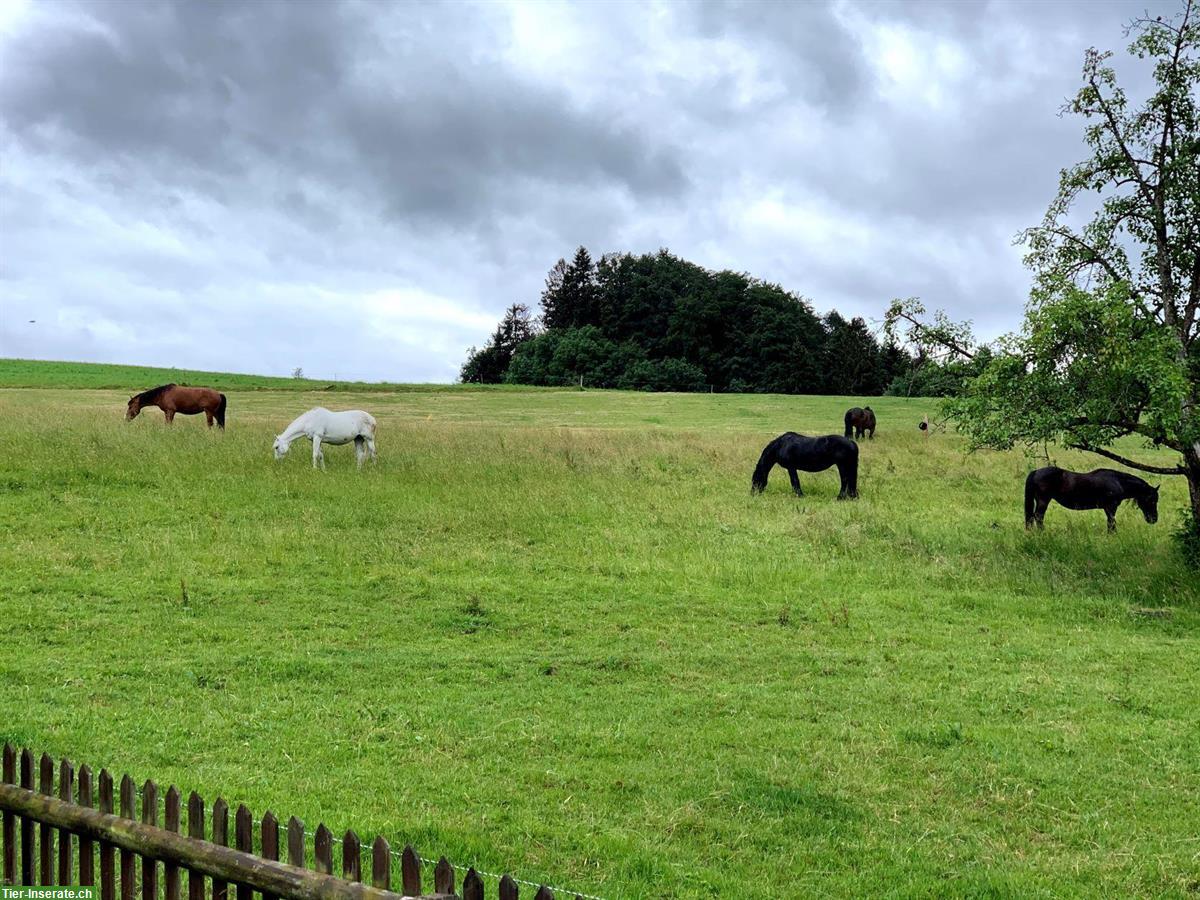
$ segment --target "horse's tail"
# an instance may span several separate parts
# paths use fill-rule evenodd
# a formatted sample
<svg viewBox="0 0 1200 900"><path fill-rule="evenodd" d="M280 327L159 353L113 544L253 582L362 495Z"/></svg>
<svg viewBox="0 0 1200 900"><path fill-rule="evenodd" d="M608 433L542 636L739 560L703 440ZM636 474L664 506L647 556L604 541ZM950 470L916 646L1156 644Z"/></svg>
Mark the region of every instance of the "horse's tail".
<svg viewBox="0 0 1200 900"><path fill-rule="evenodd" d="M1027 477L1025 485L1025 493L1024 504L1025 520L1027 524L1033 520L1035 508L1035 484L1034 480L1035 472L1031 472Z"/></svg>
<svg viewBox="0 0 1200 900"><path fill-rule="evenodd" d="M225 417L227 402L226 396L222 392L219 396L219 403L214 415L218 425L223 430L225 427Z"/></svg>
<svg viewBox="0 0 1200 900"><path fill-rule="evenodd" d="M847 438L852 438L854 428L853 415L853 410L848 410L845 415L844 420L845 427L844 436Z"/></svg>
<svg viewBox="0 0 1200 900"><path fill-rule="evenodd" d="M780 439L776 438L767 445L762 452L759 460L752 476L752 493L761 493L767 486L769 473L778 460L778 444Z"/></svg>

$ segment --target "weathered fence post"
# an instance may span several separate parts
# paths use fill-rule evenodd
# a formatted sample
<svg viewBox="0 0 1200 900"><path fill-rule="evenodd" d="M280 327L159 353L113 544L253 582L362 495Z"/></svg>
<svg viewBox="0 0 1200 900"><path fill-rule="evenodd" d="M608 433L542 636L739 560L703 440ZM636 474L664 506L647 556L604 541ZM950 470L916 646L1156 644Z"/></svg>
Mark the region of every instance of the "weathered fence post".
<svg viewBox="0 0 1200 900"><path fill-rule="evenodd" d="M212 817L212 843L222 846L228 846L228 806L223 798L218 797L213 806ZM213 877L212 882L212 900L227 900L227 881Z"/></svg>
<svg viewBox="0 0 1200 900"><path fill-rule="evenodd" d="M204 817L205 811L203 799L194 791L189 794L188 807L188 833L189 837L200 840L205 840L205 828ZM189 869L188 876L188 894L189 900L204 900L204 874L193 869Z"/></svg>
<svg viewBox="0 0 1200 900"><path fill-rule="evenodd" d="M99 846L101 893L101 900L115 900L115 852L114 847L111 843L102 840ZM113 779L106 769L101 769L99 777L99 811L104 814L112 815L114 811Z"/></svg>
<svg viewBox="0 0 1200 900"><path fill-rule="evenodd" d="M442 856L436 865L434 872L435 893L453 894L455 880L454 873L454 869L445 856Z"/></svg>
<svg viewBox="0 0 1200 900"><path fill-rule="evenodd" d="M306 839L303 822L293 815L288 821L288 861L290 865L299 868L306 868L306 853L305 849Z"/></svg>
<svg viewBox="0 0 1200 900"><path fill-rule="evenodd" d="M89 836L81 836L79 842L79 862L80 884L86 886L94 886L95 882L94 859L94 840ZM89 767L85 764L80 767L78 779L78 805L91 809L94 805L92 773Z"/></svg>
<svg viewBox="0 0 1200 900"><path fill-rule="evenodd" d="M136 876L134 866L134 854L130 851L122 848L119 855L120 865L120 886L121 900L134 900ZM135 786L129 774L122 775L120 786L120 813L121 817L131 820L135 818Z"/></svg>
<svg viewBox="0 0 1200 900"><path fill-rule="evenodd" d="M237 849L247 853L253 853L253 824L252 815L247 807L243 804L239 804L235 817L235 844ZM251 887L239 882L236 886L236 900L252 900L253 891Z"/></svg>
<svg viewBox="0 0 1200 900"><path fill-rule="evenodd" d="M40 836L40 878L39 885L50 886L54 885L53 857L54 846L53 829L48 824L42 823L39 828ZM53 796L54 771L53 760L44 752L40 760L40 771L39 788L41 794Z"/></svg>
<svg viewBox="0 0 1200 900"><path fill-rule="evenodd" d="M391 867L390 846L384 837L378 835L372 845L372 885L385 891L390 889L390 877Z"/></svg>
<svg viewBox="0 0 1200 900"><path fill-rule="evenodd" d="M158 791L157 786L152 780L148 780L143 784L142 799L142 823L151 826L157 826L158 806ZM151 857L142 856L142 892L143 900L158 900L157 861Z"/></svg>
<svg viewBox="0 0 1200 900"><path fill-rule="evenodd" d="M27 817L21 817L21 885L30 886L35 885L34 860L34 823L32 819ZM34 786L33 771L33 757L28 748L23 748L20 759L20 788L32 791Z"/></svg>
<svg viewBox="0 0 1200 900"><path fill-rule="evenodd" d="M406 845L402 853L401 860L402 893L414 897L421 894L421 880L420 861L411 845Z"/></svg>
<svg viewBox="0 0 1200 900"><path fill-rule="evenodd" d="M180 832L180 794L176 786L171 785L166 793L164 801L164 826L167 831L174 833ZM164 860L164 892L165 900L180 900L180 880L178 866L173 862Z"/></svg>
<svg viewBox="0 0 1200 900"><path fill-rule="evenodd" d="M314 868L318 872L324 874L332 874L332 834L322 822L316 830L314 842L315 864Z"/></svg>
<svg viewBox="0 0 1200 900"><path fill-rule="evenodd" d="M474 868L470 866L463 880L463 887L462 900L484 900L484 893L482 880Z"/></svg>
<svg viewBox="0 0 1200 900"><path fill-rule="evenodd" d="M74 869L72 855L72 836L70 832L64 829L59 829L58 834L59 847L58 852L58 885L70 885L76 883L74 879ZM70 762L65 758L60 761L59 774L59 798L65 802L72 803L74 790L74 770Z"/></svg>
<svg viewBox="0 0 1200 900"><path fill-rule="evenodd" d="M262 818L260 827L261 843L261 856L265 859L273 861L279 861L279 826L276 817L268 810ZM262 894L262 900L277 900L274 894Z"/></svg>
<svg viewBox="0 0 1200 900"><path fill-rule="evenodd" d="M342 876L344 880L355 882L361 882L361 851L360 842L354 830L348 830L343 837L342 845L343 849L342 856Z"/></svg>
<svg viewBox="0 0 1200 900"><path fill-rule="evenodd" d="M16 883L16 840L15 815L11 812L6 810L3 814L2 836L3 844L3 857L2 878L4 884L12 885ZM3 748L2 775L3 784L16 784L16 755L15 750L9 743L5 743Z"/></svg>

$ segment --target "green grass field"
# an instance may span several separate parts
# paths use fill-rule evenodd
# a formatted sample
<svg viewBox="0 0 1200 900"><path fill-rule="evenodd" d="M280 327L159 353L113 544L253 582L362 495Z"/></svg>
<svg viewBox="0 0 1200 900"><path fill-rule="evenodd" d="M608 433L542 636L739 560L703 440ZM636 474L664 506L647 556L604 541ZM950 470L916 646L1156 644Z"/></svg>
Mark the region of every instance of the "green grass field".
<svg viewBox="0 0 1200 900"><path fill-rule="evenodd" d="M1176 557L1169 534L1179 524L1186 485L1167 479L1157 526L1126 506L1111 537L1101 514L1050 509L1044 534L1023 530L1022 479L1034 462L1017 453L968 453L953 433L923 437L915 426L933 402L878 398L879 437L862 445L860 501L836 502L836 473L803 478L808 497L794 499L779 469L764 496L751 497L748 478L763 444L782 431L837 432L848 398L439 389L330 395L295 384L203 376L230 393L228 432L209 432L192 416L167 430L157 409L123 423L127 394L170 377L38 364L45 388L0 388L0 739L275 811L412 844L428 854L610 898L842 896L1183 896L1200 889L1200 582ZM357 473L350 447L328 448L326 474L312 471L307 441L274 463L271 439L293 416L314 405L368 409L379 419L379 465ZM0 362L0 385L29 384L29 363ZM1101 461L1062 452L1058 464L1089 469Z"/></svg>

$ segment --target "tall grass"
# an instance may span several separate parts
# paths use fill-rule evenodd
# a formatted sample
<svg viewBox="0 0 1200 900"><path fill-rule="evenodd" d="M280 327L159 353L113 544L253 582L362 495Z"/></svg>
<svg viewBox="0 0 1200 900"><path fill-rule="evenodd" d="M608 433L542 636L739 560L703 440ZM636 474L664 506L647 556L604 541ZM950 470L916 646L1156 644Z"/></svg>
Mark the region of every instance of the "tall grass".
<svg viewBox="0 0 1200 900"><path fill-rule="evenodd" d="M1016 453L966 454L955 435L921 436L922 401L878 400L879 437L862 443L861 500L838 503L836 473L802 476L807 497L794 499L779 469L763 497L750 496L749 477L762 445L781 431L837 432L849 398L651 395L598 392L349 393L332 406L368 408L379 420L380 464L355 472L352 448L328 448L326 473L313 472L305 443L280 464L271 460L271 437L321 395L297 391L231 392L228 432L208 432L193 418L166 429L155 409L126 426L122 391L0 389L0 737L364 833L378 831L436 853L609 897L759 896L805 894L930 896L1176 894L1195 889L1200 763L1196 711L1200 587L1172 548L1185 486L1167 481L1157 527L1127 507L1108 536L1102 514L1050 509L1044 534L1023 530L1021 485L1031 462ZM1059 465L1091 467L1086 456L1062 453Z"/></svg>

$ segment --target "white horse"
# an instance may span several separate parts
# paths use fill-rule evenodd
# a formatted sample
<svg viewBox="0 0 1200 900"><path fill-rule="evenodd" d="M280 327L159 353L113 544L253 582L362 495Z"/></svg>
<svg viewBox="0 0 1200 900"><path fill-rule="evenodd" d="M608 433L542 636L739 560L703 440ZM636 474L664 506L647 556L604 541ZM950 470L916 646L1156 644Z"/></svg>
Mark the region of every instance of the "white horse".
<svg viewBox="0 0 1200 900"><path fill-rule="evenodd" d="M292 442L302 436L310 438L312 442L313 467L325 468L321 444L342 445L354 441L357 463L360 469L368 452L372 461L376 459L375 437L376 419L368 413L360 410L332 412L322 407L317 407L306 412L297 418L274 440L274 455L277 460L286 455Z"/></svg>

